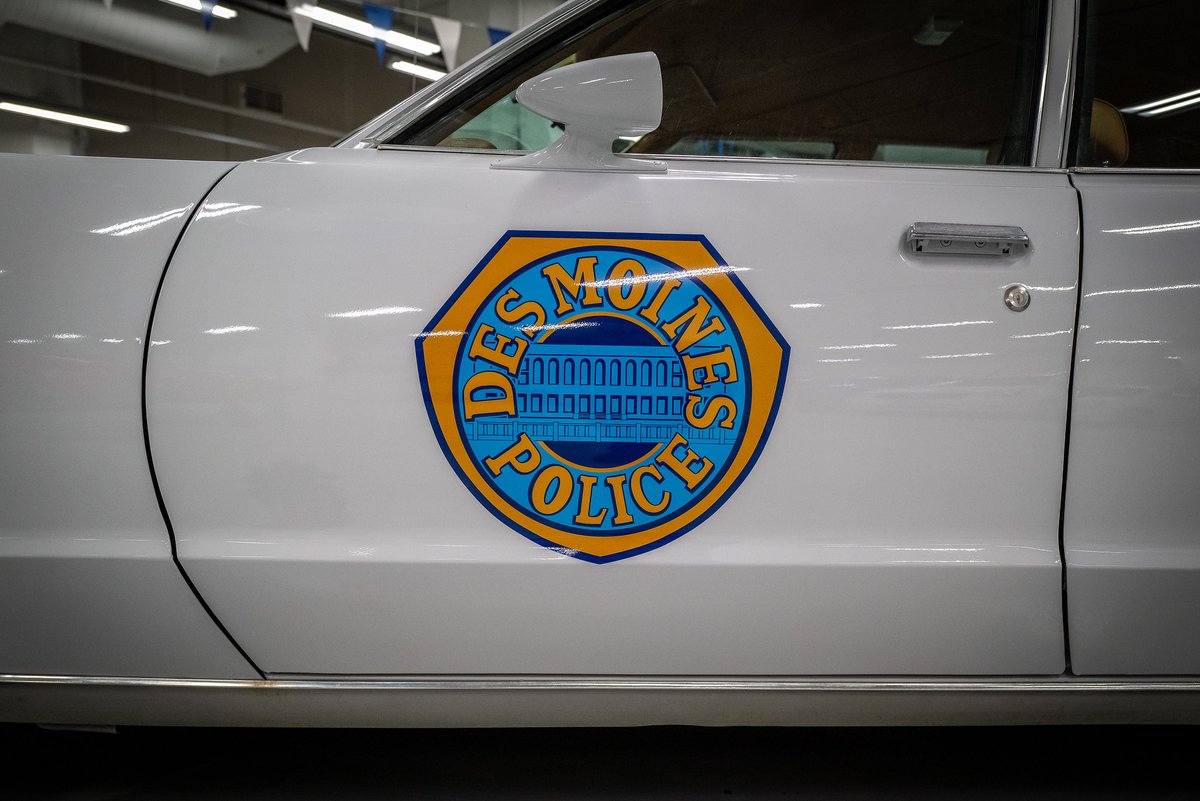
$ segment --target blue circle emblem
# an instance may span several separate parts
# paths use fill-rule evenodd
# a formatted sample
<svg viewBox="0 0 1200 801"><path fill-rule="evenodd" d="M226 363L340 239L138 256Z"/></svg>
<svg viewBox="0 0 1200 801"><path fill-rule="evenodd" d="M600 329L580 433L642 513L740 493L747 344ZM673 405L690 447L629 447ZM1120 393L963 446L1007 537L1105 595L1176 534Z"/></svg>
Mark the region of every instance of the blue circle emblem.
<svg viewBox="0 0 1200 801"><path fill-rule="evenodd" d="M745 348L730 314L700 278L704 271L688 270L652 253L615 245L595 244L551 254L516 270L490 292L462 334L453 374L454 419L468 454L489 486L530 517L560 531L597 536L625 535L652 529L686 512L720 481L742 443L752 389Z"/></svg>

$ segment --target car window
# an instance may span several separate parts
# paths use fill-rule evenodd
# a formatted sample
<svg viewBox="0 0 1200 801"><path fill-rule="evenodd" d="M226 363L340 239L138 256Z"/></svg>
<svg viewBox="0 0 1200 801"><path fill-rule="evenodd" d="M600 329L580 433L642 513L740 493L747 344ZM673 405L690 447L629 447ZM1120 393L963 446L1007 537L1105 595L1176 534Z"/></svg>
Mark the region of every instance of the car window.
<svg viewBox="0 0 1200 801"><path fill-rule="evenodd" d="M1089 0L1084 20L1086 42L1082 92L1077 117L1080 123L1075 162L1078 166L1102 167L1200 168L1200 63L1195 50L1195 34L1200 28L1200 4L1190 0Z"/></svg>
<svg viewBox="0 0 1200 801"><path fill-rule="evenodd" d="M1028 164L1035 79L1040 65L1039 2L1031 0L654 0L632 4L571 38L563 47L477 87L470 97L391 140L393 144L521 150L538 150L562 134L560 128L516 104L512 93L521 82L556 65L617 54L653 51L660 61L665 89L662 126L644 137L614 142L615 151L651 154L857 160L965 165Z"/></svg>

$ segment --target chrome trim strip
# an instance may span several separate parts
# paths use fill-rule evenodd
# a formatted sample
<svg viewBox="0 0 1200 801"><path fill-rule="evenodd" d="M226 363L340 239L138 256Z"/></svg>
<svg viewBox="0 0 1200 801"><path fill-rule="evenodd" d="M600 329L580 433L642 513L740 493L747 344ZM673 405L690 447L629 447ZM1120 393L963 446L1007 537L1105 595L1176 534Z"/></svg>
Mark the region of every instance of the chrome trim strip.
<svg viewBox="0 0 1200 801"><path fill-rule="evenodd" d="M449 690L454 691L497 690L656 691L879 692L1033 692L1200 692L1200 680L1192 678L1130 680L1126 678L1108 680L1062 677L1051 679L885 679L817 679L739 678L735 679L637 678L489 678L485 677L442 679L427 678L397 679L296 678L256 680L193 679L0 674L0 685L98 686L103 687L322 691L366 690L407 691Z"/></svg>
<svg viewBox="0 0 1200 801"><path fill-rule="evenodd" d="M1079 64L1082 4L1080 0L1073 0L1073 23L1071 49L1067 55L1066 68L1067 90L1061 115L1063 128L1058 163L1062 167L1069 167L1068 161L1071 148L1070 139L1076 112L1075 107L1075 94Z"/></svg>
<svg viewBox="0 0 1200 801"><path fill-rule="evenodd" d="M1069 173L1083 175L1131 175L1144 174L1157 176L1170 175L1185 175L1192 176L1200 174L1200 168L1178 168L1172 167L1164 168L1142 167L1090 167L1069 167Z"/></svg>
<svg viewBox="0 0 1200 801"><path fill-rule="evenodd" d="M1054 18L1054 0L1049 0L1044 4L1045 20L1045 34L1043 42L1043 48L1041 68L1041 82L1035 120L1033 127L1033 138L1029 154L1031 165L1037 165L1039 160L1039 151L1044 110L1047 99L1046 95L1050 65L1050 55Z"/></svg>
<svg viewBox="0 0 1200 801"><path fill-rule="evenodd" d="M650 156L670 162L693 163L825 166L853 166L898 169L944 170L1009 173L1066 174L1068 169L1056 167L1039 167L1024 165L967 165L891 162L866 160L812 159L780 157L745 156L720 156L658 153L640 154L638 156ZM526 155L529 151L479 149L477 148L452 148L422 145L406 145L380 144L375 147L382 151L416 152L484 156L513 156Z"/></svg>

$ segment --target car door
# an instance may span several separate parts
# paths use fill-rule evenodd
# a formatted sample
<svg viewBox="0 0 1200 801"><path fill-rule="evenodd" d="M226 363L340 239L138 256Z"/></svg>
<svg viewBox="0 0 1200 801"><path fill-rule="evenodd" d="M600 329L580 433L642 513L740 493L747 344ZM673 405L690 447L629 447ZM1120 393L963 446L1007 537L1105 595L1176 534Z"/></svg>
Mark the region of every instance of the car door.
<svg viewBox="0 0 1200 801"><path fill-rule="evenodd" d="M1200 329L1197 305L1200 277L1193 254L1200 243L1200 107L1197 102L1200 72L1179 38L1200 23L1200 10L1190 3L1170 2L1151 6L1106 0L1089 3L1081 111L1087 111L1074 179L1082 200L1084 267L1064 523L1072 664L1079 674L1194 674L1200 671L1200 647L1194 634L1200 624L1200 502L1195 491L1200 474L1196 445L1200 438L1200 369L1197 365Z"/></svg>
<svg viewBox="0 0 1200 801"><path fill-rule="evenodd" d="M270 675L837 675L1059 674L1064 668L1059 523L1067 397L1079 262L1077 198L1064 172L1032 167L1053 146L1054 118L1037 125L1049 12L1035 2L583 3L342 147L301 151L239 166L205 199L170 264L156 309L146 381L151 457L184 569L235 640ZM666 89L662 126L620 142L628 170L495 169L562 134L510 99L519 82L557 65L636 51L657 53Z"/></svg>

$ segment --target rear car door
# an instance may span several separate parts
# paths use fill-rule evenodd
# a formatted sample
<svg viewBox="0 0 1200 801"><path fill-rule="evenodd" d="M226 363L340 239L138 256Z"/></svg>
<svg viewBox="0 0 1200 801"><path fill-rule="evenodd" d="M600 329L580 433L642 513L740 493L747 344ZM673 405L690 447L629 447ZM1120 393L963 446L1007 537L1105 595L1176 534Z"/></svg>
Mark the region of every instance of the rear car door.
<svg viewBox="0 0 1200 801"><path fill-rule="evenodd" d="M205 201L172 259L156 310L146 383L151 453L183 567L234 638L271 675L839 675L1058 674L1065 668L1058 527L1079 256L1077 198L1064 172L1035 168L1055 146L1038 125L1050 17L1039 2L706 2L581 3L533 40L463 75L345 147L303 151L239 166ZM648 50L662 63L666 110L658 131L617 144L630 156L665 161L664 171L553 171L492 168L562 133L510 100L519 82L559 64Z"/></svg>
<svg viewBox="0 0 1200 801"><path fill-rule="evenodd" d="M1098 0L1086 4L1081 133L1074 179L1082 200L1084 270L1064 521L1072 666L1080 674L1194 674L1200 672L1200 646L1194 633L1200 625L1200 499L1199 495L1200 387L1200 276L1195 257L1200 235L1200 77L1187 36L1200 24L1200 10L1193 3L1169 2L1154 4Z"/></svg>

